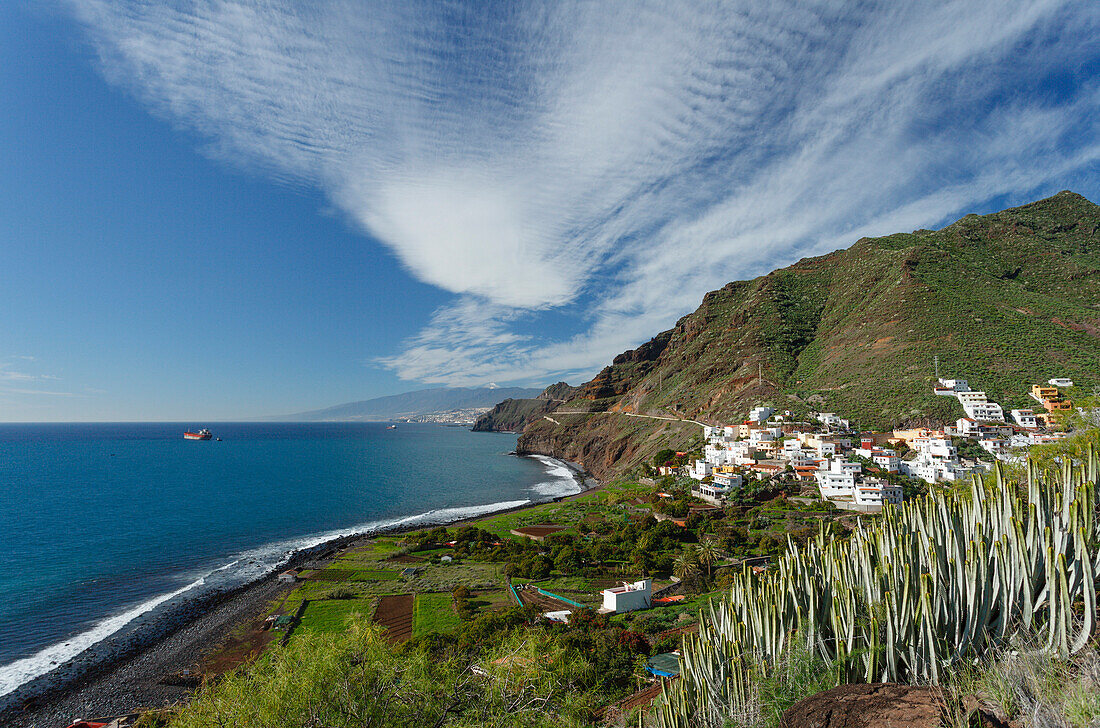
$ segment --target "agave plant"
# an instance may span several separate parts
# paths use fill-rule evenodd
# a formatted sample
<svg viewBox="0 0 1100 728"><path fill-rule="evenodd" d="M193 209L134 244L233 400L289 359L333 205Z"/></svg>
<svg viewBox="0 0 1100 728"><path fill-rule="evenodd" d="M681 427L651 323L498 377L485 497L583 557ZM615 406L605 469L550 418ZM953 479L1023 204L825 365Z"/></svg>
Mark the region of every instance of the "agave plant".
<svg viewBox="0 0 1100 728"><path fill-rule="evenodd" d="M669 688L657 714L664 726L709 725L738 712L745 704L745 687L754 674L779 660L793 639L805 640L825 661L845 667L849 681L940 682L945 667L957 660L979 656L1020 634L1039 635L1046 651L1063 656L1083 649L1096 627L1097 585L1100 581L1100 520L1097 516L1096 484L1100 461L1091 447L1083 464L1064 463L1059 474L1042 473L1029 461L1023 483L1009 483L999 465L987 483L975 476L964 491L938 491L895 508L888 506L871 526L861 522L848 540L832 540L825 528L801 551L789 541L786 554L766 574L741 573L722 602L708 606L697 635L686 639L682 651L682 678Z"/></svg>

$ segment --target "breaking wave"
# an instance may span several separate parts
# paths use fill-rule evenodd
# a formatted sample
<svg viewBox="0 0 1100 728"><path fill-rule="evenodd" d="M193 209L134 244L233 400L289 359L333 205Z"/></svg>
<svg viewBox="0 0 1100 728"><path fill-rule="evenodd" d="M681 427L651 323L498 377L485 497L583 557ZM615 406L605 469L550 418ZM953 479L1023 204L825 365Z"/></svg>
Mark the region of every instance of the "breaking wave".
<svg viewBox="0 0 1100 728"><path fill-rule="evenodd" d="M541 455L530 455L530 457L538 461L546 468L548 473L553 479L532 486L531 490L543 496L552 497L558 497L572 495L582 492L584 489L578 480L577 472L565 463L557 459Z"/></svg>

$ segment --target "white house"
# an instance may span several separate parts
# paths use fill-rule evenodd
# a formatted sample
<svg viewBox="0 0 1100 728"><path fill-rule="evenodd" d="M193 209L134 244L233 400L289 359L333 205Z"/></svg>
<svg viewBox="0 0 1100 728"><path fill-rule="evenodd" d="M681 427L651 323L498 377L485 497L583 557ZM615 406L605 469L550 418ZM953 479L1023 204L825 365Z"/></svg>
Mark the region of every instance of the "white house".
<svg viewBox="0 0 1100 728"><path fill-rule="evenodd" d="M842 458L833 458L827 466L823 465L815 474L821 495L825 499L837 497L851 497L855 487L858 474L862 472L862 466L858 463L845 462Z"/></svg>
<svg viewBox="0 0 1100 728"><path fill-rule="evenodd" d="M1004 420L1004 415L1002 407L997 403L985 401L987 402L973 402L964 404L964 409L969 417L981 421L989 421L1000 422Z"/></svg>
<svg viewBox="0 0 1100 728"><path fill-rule="evenodd" d="M886 503L901 504L903 497L903 491L901 487L876 478L865 478L856 485L853 494L853 500L857 505L866 506L882 506Z"/></svg>
<svg viewBox="0 0 1100 728"><path fill-rule="evenodd" d="M1032 409L1013 409L1011 414L1016 424L1025 429L1037 429L1042 425Z"/></svg>
<svg viewBox="0 0 1100 728"><path fill-rule="evenodd" d="M1011 457L1009 449L1009 442L1003 439L993 438L980 439L978 444L996 458L1004 460Z"/></svg>
<svg viewBox="0 0 1100 728"><path fill-rule="evenodd" d="M1052 386L1063 388L1073 387L1073 381L1068 378L1052 378L1047 381Z"/></svg>
<svg viewBox="0 0 1100 728"><path fill-rule="evenodd" d="M602 590L603 602L602 612L620 613L649 608L651 604L651 580L647 578L633 583L624 583L620 586Z"/></svg>
<svg viewBox="0 0 1100 728"><path fill-rule="evenodd" d="M981 426L977 420L969 417L963 417L956 421L954 432L959 436L964 437L978 437L981 430Z"/></svg>
<svg viewBox="0 0 1100 728"><path fill-rule="evenodd" d="M766 406L757 406L750 411L748 419L755 422L762 423L768 420L769 417L773 414L774 410L772 407Z"/></svg>
<svg viewBox="0 0 1100 728"><path fill-rule="evenodd" d="M749 441L743 440L735 442L730 444L730 449L733 454L733 465L748 465L755 462L751 455L751 449Z"/></svg>
<svg viewBox="0 0 1100 728"><path fill-rule="evenodd" d="M929 436L914 438L911 442L911 446L914 450L926 452L934 458L943 459L957 459L957 449L950 441L942 437Z"/></svg>
<svg viewBox="0 0 1100 728"><path fill-rule="evenodd" d="M985 392L970 390L965 380L940 380L943 387L934 389L936 394L952 394L957 397L965 412L967 417L981 421L1003 421L1005 416L1000 405L989 400Z"/></svg>
<svg viewBox="0 0 1100 728"><path fill-rule="evenodd" d="M968 468L959 463L955 446L944 445L943 439L929 438L919 438L913 441L926 440L925 446L919 450L914 458L899 463L900 473L919 478L929 483L944 481L955 481L963 478L973 472L979 472L982 468Z"/></svg>
<svg viewBox="0 0 1100 728"><path fill-rule="evenodd" d="M801 439L792 439L784 440L782 449L777 453L778 457L789 462L794 467L802 467L815 464L818 459L816 451L805 448Z"/></svg>
<svg viewBox="0 0 1100 728"><path fill-rule="evenodd" d="M732 464L734 459L733 451L724 443L719 444L707 444L704 449L704 460L709 463L715 466L720 466Z"/></svg>
<svg viewBox="0 0 1100 728"><path fill-rule="evenodd" d="M918 452L915 458L900 463L900 473L919 478L929 483L934 483L944 481L953 481L957 479L956 468L957 461L942 459L931 456L928 452Z"/></svg>
<svg viewBox="0 0 1100 728"><path fill-rule="evenodd" d="M1028 447L1032 445L1049 444L1056 442L1068 436L1068 433L1055 433L1047 434L1036 432L1029 432L1015 435L1010 439L1010 446L1017 447Z"/></svg>
<svg viewBox="0 0 1100 728"><path fill-rule="evenodd" d="M741 488L743 481L742 475L735 473L715 472L712 483L700 483L692 489L692 495L714 505L722 505L733 489Z"/></svg>
<svg viewBox="0 0 1100 728"><path fill-rule="evenodd" d="M827 467L820 468L815 474L822 498L829 500L840 499L849 500L856 505L863 506L880 507L885 503L900 503L902 499L902 489L881 479L862 476L862 466L858 463L845 462L842 458L834 458Z"/></svg>
<svg viewBox="0 0 1100 728"><path fill-rule="evenodd" d="M919 478L930 483L942 481L954 481L968 474L970 470L962 466L958 459L957 449L947 438L932 436L913 438L911 445L916 452L916 456L909 460L899 462L899 471L903 474Z"/></svg>
<svg viewBox="0 0 1100 728"><path fill-rule="evenodd" d="M782 436L782 432L781 428L758 428L751 430L749 438L749 444L751 449L765 450L770 451L777 449L775 441Z"/></svg>
<svg viewBox="0 0 1100 728"><path fill-rule="evenodd" d="M849 429L849 421L841 418L834 413L817 413L816 418L822 423L828 427L836 429L845 430Z"/></svg>
<svg viewBox="0 0 1100 728"><path fill-rule="evenodd" d="M815 465L819 459L814 451L798 449L799 450L785 451L783 455L792 467L805 467Z"/></svg>
<svg viewBox="0 0 1100 728"><path fill-rule="evenodd" d="M872 455L871 460L878 466L887 472L894 473L898 472L899 468L899 458L894 450L883 448L875 451Z"/></svg>
<svg viewBox="0 0 1100 728"><path fill-rule="evenodd" d="M696 460L693 466L689 468L688 473L689 477L697 480L701 480L711 474L713 469L712 464L707 462L704 460Z"/></svg>
<svg viewBox="0 0 1100 728"><path fill-rule="evenodd" d="M713 484L718 487L727 489L741 487L743 480L741 475L737 473L725 472L715 472L713 475Z"/></svg>

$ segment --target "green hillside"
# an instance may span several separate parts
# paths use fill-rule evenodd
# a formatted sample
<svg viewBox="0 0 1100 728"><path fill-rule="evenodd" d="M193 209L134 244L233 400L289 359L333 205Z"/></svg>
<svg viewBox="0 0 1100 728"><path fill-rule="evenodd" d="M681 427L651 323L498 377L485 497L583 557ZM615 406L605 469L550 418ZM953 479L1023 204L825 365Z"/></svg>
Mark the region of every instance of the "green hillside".
<svg viewBox="0 0 1100 728"><path fill-rule="evenodd" d="M556 411L633 412L717 422L742 418L750 406L768 400L780 409L836 411L867 428L951 421L962 414L955 400L933 396L934 357L938 356L941 376L964 378L1006 407L1028 405L1027 386L1054 376L1069 376L1085 388L1100 384L1100 207L1075 193L1063 191L1051 198L985 216L969 215L939 231L924 230L858 241L848 249L801 261L751 281L738 281L705 295L700 308L637 349L623 353ZM628 465L645 456L649 448L621 442L624 417L549 413L559 424L543 418L530 422L519 445L526 450L599 460L598 473ZM614 441L626 458L609 459L605 449ZM669 425L650 420L645 439Z"/></svg>

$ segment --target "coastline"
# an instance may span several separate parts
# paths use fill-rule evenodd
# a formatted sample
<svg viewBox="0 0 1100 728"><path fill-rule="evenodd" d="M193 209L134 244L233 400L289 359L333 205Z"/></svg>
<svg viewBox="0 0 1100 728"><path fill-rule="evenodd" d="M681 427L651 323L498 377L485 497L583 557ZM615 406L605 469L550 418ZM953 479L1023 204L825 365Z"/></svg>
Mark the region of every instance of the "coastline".
<svg viewBox="0 0 1100 728"><path fill-rule="evenodd" d="M512 456L539 459L551 472L554 466L566 468L580 490L575 493L532 498L526 502L476 514L432 520L432 511L404 518L395 523L341 535L292 552L274 569L260 577L230 589L210 591L191 598L183 598L160 614L148 613L132 620L138 625L124 635L112 634L65 662L0 697L0 726L16 728L60 728L79 718L125 714L134 710L165 707L186 699L193 688L162 683L164 677L187 669L238 626L253 619L290 588L278 581L278 573L306 562L325 562L363 539L411 532L430 526L446 526L475 523L486 517L520 511L545 503L566 500L599 488L601 484L589 475L578 464L545 456L516 455Z"/></svg>

